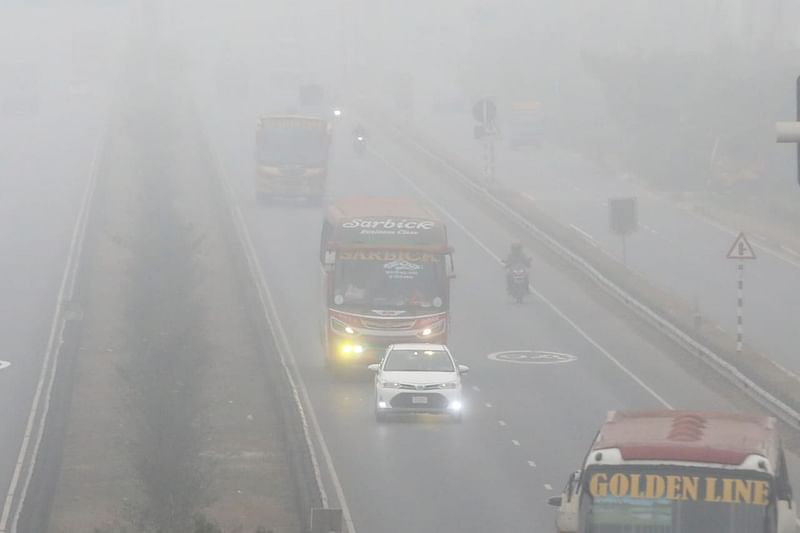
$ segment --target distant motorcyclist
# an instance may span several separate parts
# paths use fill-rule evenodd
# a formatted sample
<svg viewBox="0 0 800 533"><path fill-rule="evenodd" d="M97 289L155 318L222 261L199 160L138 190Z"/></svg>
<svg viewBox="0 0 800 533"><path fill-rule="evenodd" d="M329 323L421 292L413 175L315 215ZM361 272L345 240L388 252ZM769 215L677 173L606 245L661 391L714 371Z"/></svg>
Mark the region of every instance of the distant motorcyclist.
<svg viewBox="0 0 800 533"><path fill-rule="evenodd" d="M353 135L354 139L359 140L364 140L366 137L366 131L363 125L359 123L360 124L357 124L353 130Z"/></svg>
<svg viewBox="0 0 800 533"><path fill-rule="evenodd" d="M503 261L503 263L507 270L506 275L507 289L511 292L512 284L512 270L521 268L525 270L527 276L527 271L531 265L531 258L525 254L521 244L516 242L511 245L510 252Z"/></svg>
<svg viewBox="0 0 800 533"><path fill-rule="evenodd" d="M510 252L503 261L504 265L509 268L516 266L523 266L527 268L531 267L531 258L524 253L521 243L516 242L511 245Z"/></svg>
<svg viewBox="0 0 800 533"><path fill-rule="evenodd" d="M366 150L366 132L364 127L360 123L353 129L353 145L355 150L359 155L363 155Z"/></svg>

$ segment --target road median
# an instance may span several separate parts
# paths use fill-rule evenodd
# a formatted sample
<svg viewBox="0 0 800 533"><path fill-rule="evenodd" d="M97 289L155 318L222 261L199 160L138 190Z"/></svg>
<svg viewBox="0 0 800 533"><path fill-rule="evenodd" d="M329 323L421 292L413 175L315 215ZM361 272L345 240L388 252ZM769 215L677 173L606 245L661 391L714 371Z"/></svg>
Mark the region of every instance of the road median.
<svg viewBox="0 0 800 533"><path fill-rule="evenodd" d="M111 122L106 168L98 182L96 215L88 237L83 335L76 365L60 470L48 530L57 533L170 531L175 533L252 531L303 532L307 515L306 481L296 469L298 451L289 437L293 423L278 383L283 377L271 368L269 339L249 311L245 296L250 290L233 257L218 202L217 180L195 111L184 96L185 90L162 65L153 77L142 76L127 83ZM160 80L154 86L142 80Z"/></svg>

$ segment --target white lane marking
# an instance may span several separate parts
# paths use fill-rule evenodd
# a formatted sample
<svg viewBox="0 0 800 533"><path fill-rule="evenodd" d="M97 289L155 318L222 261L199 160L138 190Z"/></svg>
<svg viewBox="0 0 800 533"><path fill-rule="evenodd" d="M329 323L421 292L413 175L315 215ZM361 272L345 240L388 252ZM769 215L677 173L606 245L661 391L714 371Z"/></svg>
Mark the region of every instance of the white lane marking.
<svg viewBox="0 0 800 533"><path fill-rule="evenodd" d="M498 423L501 427L505 427L507 425L505 421L503 420L499 420Z"/></svg>
<svg viewBox="0 0 800 533"><path fill-rule="evenodd" d="M527 192L523 192L522 195L524 197L530 201L534 203L536 203L536 199L533 195L533 194Z"/></svg>
<svg viewBox="0 0 800 533"><path fill-rule="evenodd" d="M569 226L587 240L595 247L599 247L597 240L590 235L590 234L574 224L570 224Z"/></svg>
<svg viewBox="0 0 800 533"><path fill-rule="evenodd" d="M485 405L488 408L492 408L492 404L488 402L486 402Z"/></svg>
<svg viewBox="0 0 800 533"><path fill-rule="evenodd" d="M520 442L518 440L514 439L511 440L513 441L511 441L513 445L518 447L520 446Z"/></svg>
<svg viewBox="0 0 800 533"><path fill-rule="evenodd" d="M323 507L328 507L328 499L321 476L319 464L308 429L308 420L313 429L331 478L348 532L352 533L356 532L343 489L334 466L331 454L325 440L301 374L298 369L295 356L280 318L262 267L257 255L256 250L226 169L212 145L211 151L221 178L222 184L228 197L228 203L233 212L239 236L243 241L247 252L249 266L257 284L261 290L259 294L265 316L269 323L274 327L278 337L277 341L284 348L277 351L293 392L294 400L298 406L305 435L310 451L312 463L320 490Z"/></svg>
<svg viewBox="0 0 800 533"><path fill-rule="evenodd" d="M536 465L535 461L530 460L526 462L528 463L528 465L533 468L536 468L537 465Z"/></svg>
<svg viewBox="0 0 800 533"><path fill-rule="evenodd" d="M7 361L4 361L0 360L0 370L2 370L8 368L10 365L11 367L11 362Z"/></svg>
<svg viewBox="0 0 800 533"><path fill-rule="evenodd" d="M480 392L480 388L476 385L473 385L472 388L475 391Z"/></svg>
<svg viewBox="0 0 800 533"><path fill-rule="evenodd" d="M551 485L549 484L544 484L544 488L549 491L552 491L553 489Z"/></svg>
<svg viewBox="0 0 800 533"><path fill-rule="evenodd" d="M674 409L671 405L653 389L595 340L547 298L531 285L530 290L558 316L575 330L585 340L595 348L605 357L655 399L663 406L669 409ZM447 210L431 197L399 168L390 162L381 154L377 153L372 150L373 155L379 159L391 169L424 199L433 206L447 218L478 246L482 249L499 264L503 264L501 257L496 254L471 231L467 228Z"/></svg>
<svg viewBox="0 0 800 533"><path fill-rule="evenodd" d="M573 355L555 352L531 350L516 350L512 351L496 352L488 355L488 359L498 362L503 362L515 364L524 364L547 365L570 363L576 361L577 357Z"/></svg>
<svg viewBox="0 0 800 533"><path fill-rule="evenodd" d="M0 533L16 533L19 519L25 502L44 433L44 427L48 416L53 387L57 369L66 321L64 314L66 302L73 298L77 279L77 272L80 265L81 254L92 201L95 191L100 159L104 151L108 130L104 130L97 142L89 170L89 178L85 188L70 240L67 257L59 289L44 358L15 467L0 516ZM25 466L29 448L32 442L29 465L19 496L19 500L9 527L13 503L17 495L18 486ZM41 403L43 408L37 426L36 421Z"/></svg>
<svg viewBox="0 0 800 533"><path fill-rule="evenodd" d="M792 248L782 244L780 245L779 245L782 250L795 256L799 258L800 258L800 252L799 252Z"/></svg>

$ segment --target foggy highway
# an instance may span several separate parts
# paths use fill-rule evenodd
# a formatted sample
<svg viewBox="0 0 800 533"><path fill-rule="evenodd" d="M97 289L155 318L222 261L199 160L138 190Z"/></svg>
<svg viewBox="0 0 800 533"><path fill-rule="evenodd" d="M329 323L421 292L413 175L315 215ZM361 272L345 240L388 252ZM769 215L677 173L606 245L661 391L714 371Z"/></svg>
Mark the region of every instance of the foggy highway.
<svg viewBox="0 0 800 533"><path fill-rule="evenodd" d="M760 54L777 56L773 71L746 74L779 85L796 30L778 16L793 8L756 17L757 5L728 10L708 1L692 12L700 22L689 24L678 5L626 8L606 0L585 8L580 1L444 1L410 7L405 2L126 0L0 4L0 533L31 533L49 519L52 532L75 518L111 533L133 530L184 532L198 530L292 532L313 507L343 510L348 533L553 532L556 509L547 500L559 495L569 474L582 467L588 448L609 410L686 409L771 414L710 366L677 345L592 282L382 132L374 117L360 116L352 101L396 114L478 171L484 162L470 110L473 96L497 94L498 102L557 95L552 117L571 115L559 127L583 120L582 110L605 105L588 123L621 130L607 146L590 135L575 144L609 149L625 165L638 158L658 165L650 146L633 143L643 126L613 107L627 107L626 90L648 92L641 79L674 63L690 72L719 58L759 62ZM456 275L446 302L446 290L420 305L418 296L402 295L403 307L436 308L450 317L446 345L471 370L463 377L463 422L430 415L376 421L374 377L364 363L345 378L326 365L321 327L328 313L319 250L324 207L281 200L258 204L254 178L260 172L265 196L286 179L307 179L312 188L327 172L324 206L348 196L410 197L434 211L446 225ZM496 178L596 247L621 262L622 242L609 228L608 199L637 196L639 230L627 240L626 265L732 335L736 327L736 264L725 258L738 230L695 213L682 186L748 195L742 184L726 187L710 168L675 184L673 197L654 193L645 186L648 176L619 176L547 140L535 150L512 151L502 139L497 142ZM750 234L758 259L745 265L745 342L800 377L795 337L800 314L800 254ZM800 486L800 432L778 425L785 435L786 462L779 447L757 442L742 460L680 457L679 445L719 455L732 451L696 443L710 434L701 417L689 438L671 434L643 459L659 467L740 469L741 484L770 475L769 493L762 493L764 531L800 527L783 463L796 490ZM742 172L763 173L762 187L778 160L753 141L769 113L756 101L722 143L720 159ZM688 153L730 127L729 116L694 121L698 103L710 100L696 71L692 93L678 106L698 136ZM532 255L528 301L516 304L507 293L503 259L514 241ZM95 183L105 177L111 192L103 214L119 214L92 228L94 270L79 271ZM271 136L268 122L305 122L314 139ZM86 322L75 291L84 282L104 296ZM66 330L94 334L59 361ZM357 155L350 140L357 123L367 127L365 154ZM358 306L344 300L351 289L329 292L342 317ZM438 335L432 317L416 317L419 339ZM158 519L184 509L182 531L162 526ZM356 353L369 344L348 336L336 349ZM284 152L311 147L313 163L291 160ZM795 401L788 371L775 397ZM684 497L686 505L755 503ZM753 95L737 86L729 100L747 102ZM461 414L459 401L442 400L441 408ZM429 388L461 392L456 384L437 382ZM338 335L363 335L342 322ZM671 529L682 529L683 500ZM281 116L325 113L324 120ZM116 130L105 155L110 116ZM774 202L781 192L774 186L763 194ZM735 147L754 145L739 161ZM769 521L779 515L785 519L780 529Z"/></svg>
<svg viewBox="0 0 800 533"><path fill-rule="evenodd" d="M222 169L233 185L280 318L340 482L355 531L546 531L552 528L554 511L545 504L546 497L559 493L568 473L577 468L596 429L609 409L663 408L753 409L699 366L690 362L677 363L669 356L675 349L645 334L604 307L604 300L588 293L563 273L535 257L532 275L538 295L525 305L514 305L504 292L502 268L498 262L514 236L425 169L406 159L389 143L372 134L372 153L363 159L354 155L347 136L351 123L336 124L329 189L333 198L352 194L411 195L431 204L447 223L454 248L457 278L453 288L450 345L458 362L472 368L466 379L465 420L461 425L422 418L379 425L374 421L372 376L365 372L353 380L339 380L326 371L319 335L320 306L318 249L321 211L297 205L257 206L252 190L252 110L242 105L208 118L208 129ZM516 364L488 359L495 352L532 349L571 355L577 359L560 364Z"/></svg>
<svg viewBox="0 0 800 533"><path fill-rule="evenodd" d="M533 198L539 207L562 223L622 262L622 241L609 227L608 198L633 196L638 199L639 227L637 232L627 238L627 265L661 287L679 296L691 306L697 305L701 314L732 334L736 332L736 264L725 257L737 235L737 229L706 219L680 206L680 200L672 201L649 191L622 176L614 176L578 155L547 143L538 149L509 150L507 142L501 140L496 143L496 175L500 183ZM795 373L800 373L800 364L792 337L800 307L800 256L764 243L757 235L747 234L757 256L756 261L749 261L745 268L745 341ZM416 112L415 120L422 130L479 170L483 164L482 144L470 136L474 121L467 110L460 113ZM784 302L779 311L775 309L775 301Z"/></svg>

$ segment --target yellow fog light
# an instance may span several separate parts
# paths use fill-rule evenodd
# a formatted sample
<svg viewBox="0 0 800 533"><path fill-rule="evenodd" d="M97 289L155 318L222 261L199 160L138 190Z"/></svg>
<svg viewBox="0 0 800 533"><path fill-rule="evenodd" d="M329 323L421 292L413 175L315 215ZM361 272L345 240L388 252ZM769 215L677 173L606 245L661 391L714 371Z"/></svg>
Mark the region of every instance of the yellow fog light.
<svg viewBox="0 0 800 533"><path fill-rule="evenodd" d="M341 346L340 350L343 355L355 355L363 353L364 349L361 345L350 344L348 343Z"/></svg>

